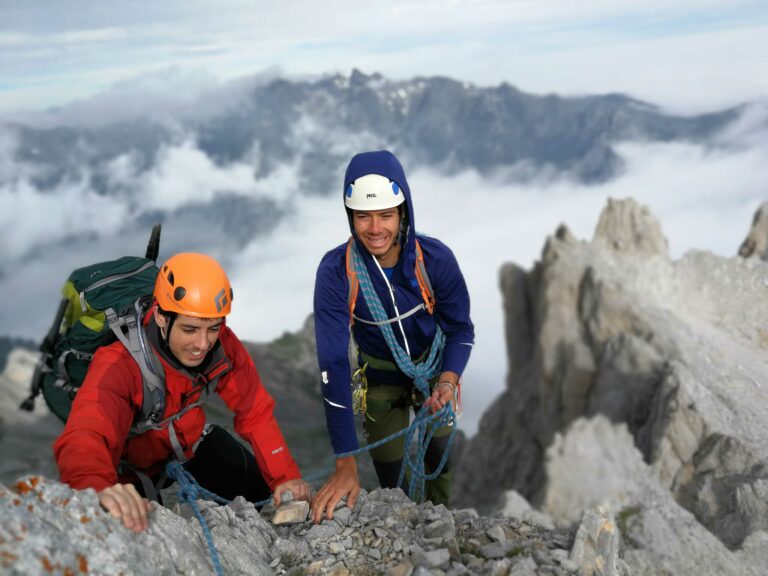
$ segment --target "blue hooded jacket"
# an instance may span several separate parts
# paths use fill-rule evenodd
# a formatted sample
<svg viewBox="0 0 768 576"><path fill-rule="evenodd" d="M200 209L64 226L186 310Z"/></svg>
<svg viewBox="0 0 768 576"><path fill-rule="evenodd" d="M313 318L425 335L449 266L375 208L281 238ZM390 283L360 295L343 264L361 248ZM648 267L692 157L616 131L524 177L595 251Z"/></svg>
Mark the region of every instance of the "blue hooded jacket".
<svg viewBox="0 0 768 576"><path fill-rule="evenodd" d="M352 407L351 372L349 358L350 334L348 296L349 284L346 272L346 242L325 254L317 270L314 297L315 330L322 389L328 429L334 451L337 455L358 448ZM436 299L434 316L422 309L401 321L412 359L418 359L432 344L438 322L447 337L440 372L451 371L461 375L466 367L474 341L474 328L470 318L469 294L457 262L451 250L439 240L418 234L427 271ZM392 287L398 310L402 314L424 302L414 270L416 262L414 212L411 194L402 166L392 153L384 150L358 154L352 158L346 171L342 192L358 178L368 174L378 174L395 182L404 193L407 216L407 227L400 256L389 281L379 270L372 256L356 236L350 219L350 229L380 300L390 319L397 317L388 284ZM370 356L394 363L394 359L379 328L357 321L351 329L358 348ZM369 366L366 373L370 382L410 386L413 380L399 370L393 371L374 370ZM355 306L355 316L369 321L373 318L359 289ZM393 330L401 347L405 348L401 331L393 324Z"/></svg>

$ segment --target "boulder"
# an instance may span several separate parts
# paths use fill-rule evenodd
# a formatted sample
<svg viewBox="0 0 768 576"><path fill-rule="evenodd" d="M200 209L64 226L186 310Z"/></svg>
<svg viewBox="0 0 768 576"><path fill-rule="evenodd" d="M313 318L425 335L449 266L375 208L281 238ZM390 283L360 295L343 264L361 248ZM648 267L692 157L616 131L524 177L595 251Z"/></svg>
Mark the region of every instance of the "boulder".
<svg viewBox="0 0 768 576"><path fill-rule="evenodd" d="M725 575L758 575L763 573L765 552L754 545L740 550L731 550L676 501L671 493L660 483L654 470L644 462L642 454L636 447L626 424L612 424L603 414L590 418L580 418L571 425L565 433L558 435L546 454L547 482L545 493L545 509L567 525L571 519L580 524L570 558L586 574L625 574L629 569L634 576L664 573L674 574ZM760 531L756 541L761 541L766 533Z"/></svg>

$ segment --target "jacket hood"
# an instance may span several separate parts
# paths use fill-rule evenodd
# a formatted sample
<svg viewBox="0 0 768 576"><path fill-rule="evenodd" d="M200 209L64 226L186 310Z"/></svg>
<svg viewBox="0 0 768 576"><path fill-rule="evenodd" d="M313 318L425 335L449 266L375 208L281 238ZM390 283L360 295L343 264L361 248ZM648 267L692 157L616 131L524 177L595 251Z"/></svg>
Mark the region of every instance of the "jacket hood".
<svg viewBox="0 0 768 576"><path fill-rule="evenodd" d="M413 206L410 189L402 166L394 154L386 150L359 153L352 158L346 170L342 190L342 201L347 187L358 178L370 174L377 174L383 176L396 183L404 193L406 216L406 229L400 240L403 244L400 261L405 264L403 271L408 277L414 276L415 254L415 224ZM355 234L351 217L348 220L351 233L364 255L371 258Z"/></svg>

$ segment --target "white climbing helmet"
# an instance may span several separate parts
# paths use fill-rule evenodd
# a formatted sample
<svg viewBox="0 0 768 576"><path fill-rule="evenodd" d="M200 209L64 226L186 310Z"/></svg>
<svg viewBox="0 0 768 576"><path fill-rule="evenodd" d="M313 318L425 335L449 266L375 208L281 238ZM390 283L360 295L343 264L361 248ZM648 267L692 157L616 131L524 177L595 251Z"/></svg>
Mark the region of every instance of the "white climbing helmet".
<svg viewBox="0 0 768 576"><path fill-rule="evenodd" d="M382 210L398 206L404 202L404 194L397 183L391 181L386 177L376 174L367 174L350 183L345 191L344 201L347 208L354 210L368 211L377 210Z"/></svg>

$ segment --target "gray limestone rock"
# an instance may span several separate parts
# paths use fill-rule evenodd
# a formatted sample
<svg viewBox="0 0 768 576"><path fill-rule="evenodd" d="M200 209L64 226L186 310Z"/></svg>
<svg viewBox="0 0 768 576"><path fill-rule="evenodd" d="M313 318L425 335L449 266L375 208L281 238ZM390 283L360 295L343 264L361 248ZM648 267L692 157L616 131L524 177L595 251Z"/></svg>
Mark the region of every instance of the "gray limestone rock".
<svg viewBox="0 0 768 576"><path fill-rule="evenodd" d="M591 420L580 419L573 423L566 434L557 434L547 453L547 485L543 508L563 525L570 525L580 522L585 511L607 501L619 506L625 506L639 490L636 479L647 473L647 467L642 460L625 425L613 425L604 416L597 416Z"/></svg>
<svg viewBox="0 0 768 576"><path fill-rule="evenodd" d="M307 518L309 513L309 503L305 501L292 501L279 505L271 522L276 525L304 522Z"/></svg>
<svg viewBox="0 0 768 576"><path fill-rule="evenodd" d="M455 528L453 524L453 518L449 519L442 519L432 522L424 527L424 533L427 538L433 538L450 539L455 538Z"/></svg>
<svg viewBox="0 0 768 576"><path fill-rule="evenodd" d="M482 418L477 435L468 441L455 468L455 503L487 513L504 508L507 490L515 490L536 507L544 506L558 526L575 525L604 490L621 503L633 502L649 512L642 514L645 548L627 550L627 562L636 573L651 573L675 554L702 561L707 569L750 573L756 566L742 550L753 534L768 531L768 330L768 270L759 258L721 258L705 252L691 252L671 262L660 226L645 208L632 201L611 201L603 212L592 242L578 241L563 228L547 241L540 260L530 272L509 263L501 271L509 365L507 388ZM690 533L705 533L708 546L686 548L690 540L669 528L678 524ZM571 443L563 438L572 426L592 430ZM551 459L552 453L574 453L570 468ZM682 561L676 573L684 573L690 567ZM579 424L581 418L593 419L594 425ZM651 537L654 526L665 538Z"/></svg>
<svg viewBox="0 0 768 576"><path fill-rule="evenodd" d="M306 540L314 540L321 539L325 540L341 532L339 526L331 521L324 520L322 524L313 525L307 532L305 536Z"/></svg>
<svg viewBox="0 0 768 576"><path fill-rule="evenodd" d="M346 506L335 510L333 516L334 520L344 526L348 525L351 519L352 515L352 510Z"/></svg>
<svg viewBox="0 0 768 576"><path fill-rule="evenodd" d="M634 445L625 425L611 424L602 416L576 421L547 453L548 483L546 500L551 507L563 506L564 515L572 514L578 507L587 507L570 558L585 572L584 558L588 564L599 557L606 559L613 557L614 544L618 545L620 552L633 574L656 574L665 571L672 574L760 574L762 565L755 555L756 546L736 552L730 550L685 510L661 484ZM617 560L615 573L623 573L627 569Z"/></svg>
<svg viewBox="0 0 768 576"><path fill-rule="evenodd" d="M632 198L622 200L609 199L606 207L601 214L593 238L593 244L620 252L629 252L639 255L657 255L666 256L668 247L659 222L646 207L638 204Z"/></svg>
<svg viewBox="0 0 768 576"><path fill-rule="evenodd" d="M387 576L411 576L414 570L414 567L410 561L406 560L390 568Z"/></svg>
<svg viewBox="0 0 768 576"><path fill-rule="evenodd" d="M532 576L536 574L537 564L530 558L525 558L514 563L508 573L509 576Z"/></svg>
<svg viewBox="0 0 768 576"><path fill-rule="evenodd" d="M454 514L444 506L418 505L408 501L400 490L377 490L360 494L359 523L342 529L334 520L315 525L308 521L274 526L270 522L273 510L266 508L260 512L240 497L225 507L201 500L196 503L210 532L218 559L225 574L388 574L503 574L502 565L508 568L535 553L543 566L560 566L559 549L572 541L572 533L539 531L523 533L518 520L462 514L464 520L457 529ZM4 520L0 529L0 566L4 575L63 573L206 575L214 573L213 558L202 530L189 504L174 507L179 513L155 505L147 532L135 534L123 528L121 522L100 509L96 495L92 490L74 491L61 483L37 477L26 477L9 487L0 486L0 511ZM507 537L503 545L492 543L487 534ZM489 557L480 557L481 548L495 547ZM365 516L363 511L375 511L376 516ZM441 535L431 539L425 532ZM401 516L408 509L407 521Z"/></svg>
<svg viewBox="0 0 768 576"><path fill-rule="evenodd" d="M439 549L422 552L412 555L411 560L415 566L430 568L439 568L446 567L450 562L450 554L448 550L443 548L444 549Z"/></svg>
<svg viewBox="0 0 768 576"><path fill-rule="evenodd" d="M746 258L754 257L764 260L768 260L768 202L764 202L755 213L751 228L746 238L741 245L738 252L739 256Z"/></svg>
<svg viewBox="0 0 768 576"><path fill-rule="evenodd" d="M553 530L555 527L554 521L549 514L533 509L524 513L523 518L524 520L547 530Z"/></svg>
<svg viewBox="0 0 768 576"><path fill-rule="evenodd" d="M74 491L64 485L36 476L27 476L8 488L0 486L0 505L3 521L0 527L0 559L5 574L44 574L54 572L113 574L183 574L199 575L213 573L212 561L198 520L186 520L164 508L155 506L151 514L150 527L146 532L135 534L124 528L120 522L101 509L95 491ZM269 547L275 536L268 524L257 515L244 519L224 506L202 512L210 526L214 545L223 568L227 574L271 574Z"/></svg>
<svg viewBox="0 0 768 576"><path fill-rule="evenodd" d="M505 492L503 499L503 505L501 509L501 512L504 516L514 518L523 519L525 513L529 512L532 508L528 501L520 494L514 490L509 490Z"/></svg>
<svg viewBox="0 0 768 576"><path fill-rule="evenodd" d="M503 546L498 543L485 544L481 549L480 552L483 557L487 559L492 559L503 558L506 552Z"/></svg>
<svg viewBox="0 0 768 576"><path fill-rule="evenodd" d="M503 529L499 526L493 526L486 531L487 536L493 541L501 544L505 543L507 539Z"/></svg>
<svg viewBox="0 0 768 576"><path fill-rule="evenodd" d="M618 568L619 536L618 531L612 515L607 507L598 506L585 512L582 522L577 532L574 546L571 552L570 559L578 566L580 573L586 576L616 576L620 573Z"/></svg>
<svg viewBox="0 0 768 576"><path fill-rule="evenodd" d="M28 395L33 372L40 353L22 349L15 349L10 352L4 369L0 376L0 454L0 482L9 482L23 475L30 474L42 475L50 478L57 477L58 473L50 447L62 430L63 425L48 409L45 403L39 399L35 404L33 413L19 410L19 405Z"/></svg>

